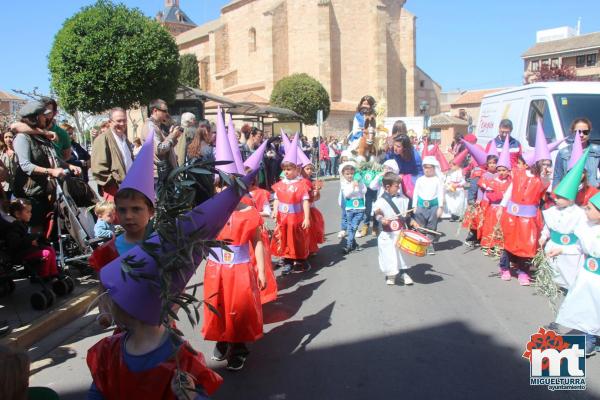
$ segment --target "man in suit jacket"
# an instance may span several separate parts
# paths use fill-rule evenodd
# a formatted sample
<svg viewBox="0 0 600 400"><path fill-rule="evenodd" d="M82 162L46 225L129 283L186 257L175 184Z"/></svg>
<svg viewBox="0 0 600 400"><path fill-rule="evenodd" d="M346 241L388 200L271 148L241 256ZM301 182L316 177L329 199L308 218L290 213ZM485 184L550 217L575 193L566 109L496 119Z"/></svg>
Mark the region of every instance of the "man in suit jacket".
<svg viewBox="0 0 600 400"><path fill-rule="evenodd" d="M114 196L123 180L133 161L132 145L127 138L127 125L126 112L121 108L115 108L110 111L110 129L100 135L93 141L91 159L91 166L92 174L98 184L104 198L108 200L114 201Z"/></svg>

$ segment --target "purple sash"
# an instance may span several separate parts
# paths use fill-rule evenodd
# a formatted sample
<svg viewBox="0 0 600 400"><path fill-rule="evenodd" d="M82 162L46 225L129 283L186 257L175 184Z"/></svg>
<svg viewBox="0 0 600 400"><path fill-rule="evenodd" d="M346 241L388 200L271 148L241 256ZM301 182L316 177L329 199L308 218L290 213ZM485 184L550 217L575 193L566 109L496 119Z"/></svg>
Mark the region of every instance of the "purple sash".
<svg viewBox="0 0 600 400"><path fill-rule="evenodd" d="M278 206L278 211L282 213L289 214L293 214L302 212L302 203L292 203L294 204L280 202Z"/></svg>
<svg viewBox="0 0 600 400"><path fill-rule="evenodd" d="M246 263L250 262L250 257L249 246L246 242L246 244L238 246L230 245L226 246L232 251L228 251L219 247L212 247L211 249L214 255L209 253L208 259L220 264L239 264Z"/></svg>
<svg viewBox="0 0 600 400"><path fill-rule="evenodd" d="M535 217L537 214L538 206L534 205L524 205L512 202L513 201L508 201L506 208L506 211L510 214L514 216L525 217Z"/></svg>

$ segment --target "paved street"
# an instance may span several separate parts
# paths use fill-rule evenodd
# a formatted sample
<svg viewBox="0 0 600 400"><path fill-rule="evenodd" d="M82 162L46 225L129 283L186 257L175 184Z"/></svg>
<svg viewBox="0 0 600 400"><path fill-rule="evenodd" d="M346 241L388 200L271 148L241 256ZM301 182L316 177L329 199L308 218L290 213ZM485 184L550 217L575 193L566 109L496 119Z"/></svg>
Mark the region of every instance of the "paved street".
<svg viewBox="0 0 600 400"><path fill-rule="evenodd" d="M496 264L477 250L468 249L460 243L465 231L457 232L457 223L443 222L439 228L447 234L439 243L437 255L424 258L406 256L415 285L387 287L378 269L376 239L369 237L361 240L366 250L343 257L336 235L339 227L339 211L336 203L338 183L326 183L319 206L326 218L327 241L312 262L313 269L307 274L279 277L280 296L277 302L265 306L265 337L251 347L252 352L243 371L232 373L225 370L225 364L208 361L226 380L214 398L219 399L276 400L311 399L507 399L600 398L600 356L591 357L587 364L587 392L552 393L544 387L529 387L529 364L521 355L530 335L553 319L547 300L534 294L534 289L520 287L515 279L507 283L498 279ZM83 398L91 380L85 361L86 349L105 334L94 325L91 314L43 341L32 353L40 359L31 368L36 371L30 384L51 386L65 399ZM184 331L194 347L210 356L213 344L201 340L198 327L193 329L183 322Z"/></svg>

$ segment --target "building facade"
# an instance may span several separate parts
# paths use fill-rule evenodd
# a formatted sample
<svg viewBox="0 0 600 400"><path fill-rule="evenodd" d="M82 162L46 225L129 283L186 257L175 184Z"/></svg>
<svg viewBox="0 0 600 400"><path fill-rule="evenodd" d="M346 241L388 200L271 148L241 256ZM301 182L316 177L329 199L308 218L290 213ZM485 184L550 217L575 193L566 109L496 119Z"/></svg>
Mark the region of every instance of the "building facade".
<svg viewBox="0 0 600 400"><path fill-rule="evenodd" d="M268 103L273 86L282 78L294 73L306 73L320 81L329 93L332 104L330 116L325 124L326 134L344 134L349 131L359 99L368 93L378 99L385 99L388 116L410 116L419 114L419 102L426 99L432 108L439 109L439 85L416 66L415 41L415 17L404 8L405 1L389 0L235 0L224 6L218 19L179 34L175 38L182 54L191 53L197 55L201 89L239 101L251 98L256 102ZM312 127L306 127L304 131L310 134Z"/></svg>
<svg viewBox="0 0 600 400"><path fill-rule="evenodd" d="M162 24L174 37L197 26L179 7L179 0L165 0L165 5L163 10L158 12L155 19Z"/></svg>
<svg viewBox="0 0 600 400"><path fill-rule="evenodd" d="M577 76L584 77L594 80L600 80L600 65L599 61L600 43L600 32L579 35L577 31L571 28L565 27L546 31L538 32L538 42L526 51L522 56L524 63L524 70L526 75L539 71L543 64L551 68L563 66L573 67ZM548 32L548 35L544 35L543 32Z"/></svg>

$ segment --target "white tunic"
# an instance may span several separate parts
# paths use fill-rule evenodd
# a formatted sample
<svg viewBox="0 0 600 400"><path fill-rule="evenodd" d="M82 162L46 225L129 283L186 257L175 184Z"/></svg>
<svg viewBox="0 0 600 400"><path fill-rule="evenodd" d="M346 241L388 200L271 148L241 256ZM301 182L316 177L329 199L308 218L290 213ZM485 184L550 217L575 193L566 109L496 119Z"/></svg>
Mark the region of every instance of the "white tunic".
<svg viewBox="0 0 600 400"><path fill-rule="evenodd" d="M408 267L403 259L399 249L395 246L399 235L399 231L391 232L387 232L381 231L378 237L379 266L381 271L387 276L394 276L398 274L400 269L408 269ZM381 197L373 203L373 211L381 210L385 218L393 218L396 214L390 205L384 198ZM400 212L406 212L408 205L408 198L401 196L395 196L392 200Z"/></svg>
<svg viewBox="0 0 600 400"><path fill-rule="evenodd" d="M466 208L466 199L464 187L466 183L463 176L461 168L455 171L451 171L446 175L445 182L445 195L446 205L445 210L449 214L461 217L464 213ZM455 191L451 189L455 187Z"/></svg>
<svg viewBox="0 0 600 400"><path fill-rule="evenodd" d="M559 244L551 239L551 230L564 235L572 234L577 226L579 226L586 221L585 211L576 205L572 205L563 209L554 206L542 212L545 223L541 236L542 239L546 239L544 250L547 254L551 249L562 249L561 254L548 260L554 271L554 280L560 286L567 289L571 287L575 280L579 268L581 255L581 250L577 242L567 245Z"/></svg>
<svg viewBox="0 0 600 400"><path fill-rule="evenodd" d="M584 257L581 257L581 265L574 283L568 293L559 310L556 321L560 325L586 333L596 335L600 335L600 275L589 271L583 267ZM575 229L575 233L578 237L581 248L584 254L600 259L600 224L593 225L586 221L581 224Z"/></svg>

